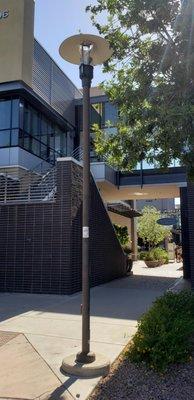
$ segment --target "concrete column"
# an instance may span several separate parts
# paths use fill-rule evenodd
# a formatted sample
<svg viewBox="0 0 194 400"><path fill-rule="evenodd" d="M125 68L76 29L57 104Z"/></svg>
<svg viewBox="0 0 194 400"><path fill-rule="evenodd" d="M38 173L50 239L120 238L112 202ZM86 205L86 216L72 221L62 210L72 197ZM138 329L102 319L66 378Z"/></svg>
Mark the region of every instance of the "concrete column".
<svg viewBox="0 0 194 400"><path fill-rule="evenodd" d="M137 229L137 219L135 218L131 218L131 238L132 244L131 249L132 247L132 257L133 261L137 261L138 255L138 249L137 244L138 246ZM131 202L131 206L134 210L136 207L136 200L132 200Z"/></svg>

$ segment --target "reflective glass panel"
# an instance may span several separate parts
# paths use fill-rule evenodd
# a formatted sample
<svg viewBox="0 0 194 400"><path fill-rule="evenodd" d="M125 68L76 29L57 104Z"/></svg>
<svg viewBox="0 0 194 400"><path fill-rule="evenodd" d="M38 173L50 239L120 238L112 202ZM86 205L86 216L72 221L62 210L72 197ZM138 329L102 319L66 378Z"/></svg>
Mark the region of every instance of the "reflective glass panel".
<svg viewBox="0 0 194 400"><path fill-rule="evenodd" d="M1 100L0 103L0 129L9 129L11 125L11 100Z"/></svg>
<svg viewBox="0 0 194 400"><path fill-rule="evenodd" d="M26 132L30 133L31 129L31 115L30 108L29 108L25 106L24 111L24 128L25 132Z"/></svg>
<svg viewBox="0 0 194 400"><path fill-rule="evenodd" d="M36 156L40 156L40 142L37 140L33 138L32 139L32 147L31 149L33 154L38 155Z"/></svg>
<svg viewBox="0 0 194 400"><path fill-rule="evenodd" d="M24 137L23 142L23 146L27 151L31 151L31 137L29 135L25 134Z"/></svg>
<svg viewBox="0 0 194 400"><path fill-rule="evenodd" d="M42 143L47 144L48 138L48 120L43 116L42 115L41 122L41 142L44 142Z"/></svg>
<svg viewBox="0 0 194 400"><path fill-rule="evenodd" d="M13 99L12 102L12 128L18 128L19 126L19 99Z"/></svg>
<svg viewBox="0 0 194 400"><path fill-rule="evenodd" d="M117 107L107 102L102 104L104 104L102 123L104 126L109 121L113 126L116 125L118 118L118 112Z"/></svg>
<svg viewBox="0 0 194 400"><path fill-rule="evenodd" d="M17 146L19 143L19 129L12 129L11 134L11 146Z"/></svg>
<svg viewBox="0 0 194 400"><path fill-rule="evenodd" d="M0 134L0 147L9 147L10 145L10 130L4 130L6 131L1 131Z"/></svg>
<svg viewBox="0 0 194 400"><path fill-rule="evenodd" d="M31 109L32 116L31 123L31 134L35 137L39 137L40 132L39 131L39 115L37 111L33 109Z"/></svg>
<svg viewBox="0 0 194 400"><path fill-rule="evenodd" d="M41 144L41 158L45 159L46 160L47 160L49 156L48 147L43 144Z"/></svg>

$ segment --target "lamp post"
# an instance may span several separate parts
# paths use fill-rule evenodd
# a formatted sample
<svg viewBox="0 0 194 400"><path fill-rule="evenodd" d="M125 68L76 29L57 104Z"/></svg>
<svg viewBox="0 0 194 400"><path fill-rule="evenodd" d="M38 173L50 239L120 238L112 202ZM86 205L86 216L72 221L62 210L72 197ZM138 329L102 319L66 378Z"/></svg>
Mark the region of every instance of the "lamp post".
<svg viewBox="0 0 194 400"><path fill-rule="evenodd" d="M83 94L83 208L82 231L82 350L74 357L63 360L62 369L66 372L80 374L83 376L83 364L88 366L86 375L91 375L91 369L88 365L92 364L92 371L97 374L101 374L102 364L108 368L109 364L100 358L100 361L94 353L90 351L90 282L89 259L89 238L90 234L89 229L90 192L90 89L93 76L93 66L101 64L109 58L112 53L106 40L96 35L84 34L79 34L66 39L61 45L59 51L62 58L71 63L79 65L80 78L82 82ZM96 367L94 369L94 362Z"/></svg>

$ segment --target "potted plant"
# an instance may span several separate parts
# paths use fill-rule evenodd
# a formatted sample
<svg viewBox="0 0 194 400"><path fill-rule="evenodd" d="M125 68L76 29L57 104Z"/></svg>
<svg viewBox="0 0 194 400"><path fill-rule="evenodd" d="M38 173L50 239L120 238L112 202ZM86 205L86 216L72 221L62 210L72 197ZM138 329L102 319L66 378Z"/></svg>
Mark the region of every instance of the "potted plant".
<svg viewBox="0 0 194 400"><path fill-rule="evenodd" d="M159 248L154 248L151 250L147 252L142 253L140 256L141 259L144 260L144 261L147 266L147 267L152 268L158 267L164 264L167 264L169 261L168 253L163 249L158 247Z"/></svg>

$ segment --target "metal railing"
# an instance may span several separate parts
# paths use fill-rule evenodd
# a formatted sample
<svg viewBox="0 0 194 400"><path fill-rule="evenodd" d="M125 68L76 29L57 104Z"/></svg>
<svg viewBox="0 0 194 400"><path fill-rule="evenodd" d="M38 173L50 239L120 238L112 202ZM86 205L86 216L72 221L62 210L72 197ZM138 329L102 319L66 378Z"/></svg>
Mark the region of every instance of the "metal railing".
<svg viewBox="0 0 194 400"><path fill-rule="evenodd" d="M29 171L23 175L21 179L13 175L16 175L11 173L11 174L7 172L0 174L0 204L30 203L35 202L42 202L46 201L50 202L54 201L56 194L57 189L56 182L56 167L54 167L42 175L37 173L33 170Z"/></svg>
<svg viewBox="0 0 194 400"><path fill-rule="evenodd" d="M71 154L71 157L77 160L78 161L82 162L83 160L83 150L82 146L78 146L80 147L75 148Z"/></svg>
<svg viewBox="0 0 194 400"><path fill-rule="evenodd" d="M80 146L78 147L71 153L71 157L72 157L78 161L81 162L83 161L83 148L84 147ZM101 157L97 156L97 155L94 148L91 145L90 156L90 160L91 162L100 161L106 161Z"/></svg>

